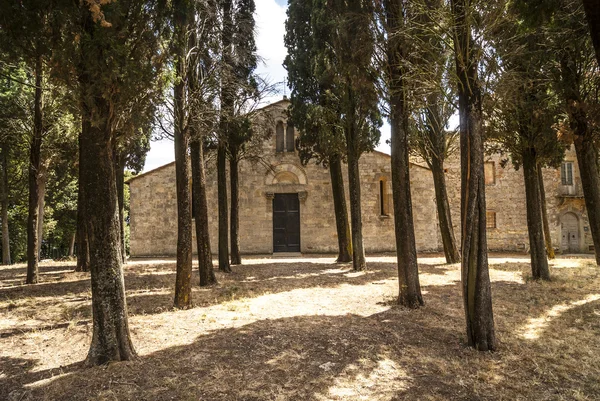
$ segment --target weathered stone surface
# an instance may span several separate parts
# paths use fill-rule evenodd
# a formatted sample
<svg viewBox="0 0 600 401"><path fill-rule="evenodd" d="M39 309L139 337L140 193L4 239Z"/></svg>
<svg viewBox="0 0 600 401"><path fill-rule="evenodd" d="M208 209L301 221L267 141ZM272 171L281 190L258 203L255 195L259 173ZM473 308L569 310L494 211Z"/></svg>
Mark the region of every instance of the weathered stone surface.
<svg viewBox="0 0 600 401"><path fill-rule="evenodd" d="M335 253L337 249L336 229L329 171L313 163L302 167L296 152L276 152L275 125L280 121L286 126L284 110L288 102L279 102L266 108L273 122L273 136L263 144L263 153L257 162L245 160L240 163L240 249L243 254L273 253L273 201L275 193L298 193L300 201L301 249L302 253ZM166 256L175 254L177 229L175 174L174 164L169 164L130 180L131 198L131 256ZM362 199L363 234L366 252L395 251L391 188L390 157L380 151L362 155L360 162ZM495 156L488 159L495 162L495 183L486 186L487 209L496 212L497 227L488 229L488 245L491 250L522 251L528 249L524 184L522 171L516 171L509 163L504 169L500 165L501 157ZM568 151L566 160L573 161L574 185L569 196L562 196L567 190L561 183L560 170L545 169L544 174L549 218L555 247L560 248L562 239L561 220L566 213L575 213L579 227L579 252L588 252L592 244L574 151ZM442 250L431 173L420 160L415 159L410 168L413 209L417 249L421 252ZM448 191L456 237L460 241L460 164L458 155L454 155L446 162ZM212 250L216 251L218 225L215 157L207 156L207 190ZM384 210L387 215L381 215L380 181L384 182ZM348 189L347 169L344 165L344 176L346 193Z"/></svg>

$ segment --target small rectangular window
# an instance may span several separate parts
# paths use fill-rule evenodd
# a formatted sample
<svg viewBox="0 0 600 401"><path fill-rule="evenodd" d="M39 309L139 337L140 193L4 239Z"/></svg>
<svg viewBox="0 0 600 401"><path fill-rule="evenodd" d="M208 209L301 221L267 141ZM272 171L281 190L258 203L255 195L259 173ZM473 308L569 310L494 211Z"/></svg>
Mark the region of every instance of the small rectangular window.
<svg viewBox="0 0 600 401"><path fill-rule="evenodd" d="M485 162L484 165L484 173L485 185L491 185L495 184L495 162Z"/></svg>
<svg viewBox="0 0 600 401"><path fill-rule="evenodd" d="M385 180L380 180L379 183L379 203L380 215L383 216L389 216L388 199L387 187L386 182Z"/></svg>
<svg viewBox="0 0 600 401"><path fill-rule="evenodd" d="M573 163L571 162L564 162L561 166L561 181L562 185L569 186L573 185Z"/></svg>
<svg viewBox="0 0 600 401"><path fill-rule="evenodd" d="M496 213L495 211L487 211L486 214L486 228L490 229L494 229L497 228Z"/></svg>

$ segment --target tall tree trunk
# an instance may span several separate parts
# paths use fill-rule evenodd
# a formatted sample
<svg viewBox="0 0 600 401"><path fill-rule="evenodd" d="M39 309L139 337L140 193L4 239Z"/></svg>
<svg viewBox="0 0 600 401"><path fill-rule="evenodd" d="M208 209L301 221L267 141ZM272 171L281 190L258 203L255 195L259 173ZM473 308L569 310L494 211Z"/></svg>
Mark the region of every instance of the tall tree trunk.
<svg viewBox="0 0 600 401"><path fill-rule="evenodd" d="M120 155L115 151L116 157L115 169L116 173L117 197L118 198L119 214L120 229L121 239L120 243L121 245L121 251L123 259L123 263L126 263L127 258L126 257L125 234L124 209L124 180L125 164Z"/></svg>
<svg viewBox="0 0 600 401"><path fill-rule="evenodd" d="M207 199L206 194L206 183L203 150L201 140L197 139L191 142L192 183L193 197L195 216L195 223L198 257L200 282L200 286L207 286L217 283L213 268L210 240Z"/></svg>
<svg viewBox="0 0 600 401"><path fill-rule="evenodd" d="M217 156L218 196L218 248L219 270L225 272L232 272L229 262L228 235L228 205L227 192L226 149L224 144L219 143L218 147Z"/></svg>
<svg viewBox="0 0 600 401"><path fill-rule="evenodd" d="M440 230L446 262L451 264L460 262L460 255L455 237L451 216L451 212L448 197L443 163L443 159L434 157L431 165L434 184L437 211Z"/></svg>
<svg viewBox="0 0 600 401"><path fill-rule="evenodd" d="M237 158L232 154L230 157L230 189L231 187L230 202L231 213L230 220L230 232L231 240L230 238L231 247L230 252L231 254L230 259L232 265L239 265L242 263L239 246L239 163Z"/></svg>
<svg viewBox="0 0 600 401"><path fill-rule="evenodd" d="M336 262L340 263L344 263L352 261L352 256L353 250L351 238L350 226L348 222L348 214L344 186L341 157L337 155L329 157L329 168L332 186L332 190L338 240L338 257Z"/></svg>
<svg viewBox="0 0 600 401"><path fill-rule="evenodd" d="M77 244L77 257L76 272L90 272L90 254L88 236L86 225L87 216L85 207L86 203L85 196L85 189L82 180L82 171L81 167L83 162L82 157L83 152L82 149L83 131L91 124L82 124L82 132L79 138L79 168L78 191L77 222L76 220ZM82 121L87 117L82 114Z"/></svg>
<svg viewBox="0 0 600 401"><path fill-rule="evenodd" d="M0 178L0 186L1 190L0 195L0 218L2 222L2 262L5 266L11 264L9 229L8 215L9 201L8 197L9 193L8 166L9 168L8 155L8 145L4 144L1 151L0 158L1 163L0 168L2 175Z"/></svg>
<svg viewBox="0 0 600 401"><path fill-rule="evenodd" d="M394 34L403 28L402 20L404 12L402 2L397 0L387 0L385 4L388 35L387 44L388 78L391 136L391 165L394 219L398 276L399 280L399 292L398 303L410 308L418 308L424 304L420 288L410 186L409 157L408 130L408 111L404 102L405 96L404 77L401 65L403 58L402 44Z"/></svg>
<svg viewBox="0 0 600 401"><path fill-rule="evenodd" d="M41 251L43 239L43 232L45 213L45 198L47 182L48 165L43 162L40 165L40 171L38 177L39 198L38 201L38 223L37 227L38 237L38 258L41 259L42 258Z"/></svg>
<svg viewBox="0 0 600 401"><path fill-rule="evenodd" d="M568 54L563 56L560 60L565 99L570 126L574 134L574 142L578 163L588 219L594 245L596 264L600 267L600 180L598 168L598 153L588 123L586 112L582 105L580 94L580 84L577 71L577 67L573 61L574 56L570 58Z"/></svg>
<svg viewBox="0 0 600 401"><path fill-rule="evenodd" d="M72 235L69 247L68 256L70 258L72 258L74 256L74 252L76 239L76 233L75 231Z"/></svg>
<svg viewBox="0 0 600 401"><path fill-rule="evenodd" d="M486 209L483 152L481 95L477 73L477 61L475 57L475 48L471 33L472 4L465 0L451 0L454 23L454 46L459 98L461 164L462 274L462 284L468 343L472 347L482 351L495 349L495 334L488 264L486 229Z"/></svg>
<svg viewBox="0 0 600 401"><path fill-rule="evenodd" d="M190 184L190 158L188 153L190 136L186 113L187 107L186 102L187 68L186 64L187 46L186 35L188 31L188 6L186 0L174 1L175 23L175 68L178 79L174 87L174 112L175 116L174 127L177 200L178 224L176 277L174 305L178 308L188 308L191 304L192 247L192 218Z"/></svg>
<svg viewBox="0 0 600 401"><path fill-rule="evenodd" d="M540 200L542 216L544 236L547 256L549 260L555 259L555 254L552 242L550 227L548 218L546 198L545 192L545 188L543 176L542 166L538 164L538 181L540 196Z"/></svg>
<svg viewBox="0 0 600 401"><path fill-rule="evenodd" d="M33 284L38 282L39 259L38 256L38 241L39 195L39 189L38 176L40 171L41 153L41 148L43 132L43 93L42 89L43 81L43 74L42 57L38 56L36 60L35 73L35 80L34 123L33 135L30 146L29 169L28 179L29 183L29 204L27 230L27 262L28 260L26 283Z"/></svg>
<svg viewBox="0 0 600 401"><path fill-rule="evenodd" d="M86 361L88 365L99 365L113 361L132 360L136 355L130 337L128 323L120 241L120 230L114 156L112 143L113 137L109 120L112 108L101 96L95 96L95 104L86 106L87 112L83 124L88 125L82 130L81 143L80 184L83 188L84 195L84 207L87 212L84 220L89 241L93 319L93 333L91 346ZM91 125L92 118L97 121L99 115L105 121ZM84 77L82 82L85 91L87 81Z"/></svg>
<svg viewBox="0 0 600 401"><path fill-rule="evenodd" d="M522 157L523 161L523 169L525 184L528 233L529 235L532 275L534 279L550 280L550 274L545 249L542 211L540 207L540 195L536 152L534 148L523 149Z"/></svg>
<svg viewBox="0 0 600 401"><path fill-rule="evenodd" d="M218 208L219 217L218 228L218 238L219 270L226 272L231 272L229 257L228 231L229 227L228 214L227 183L226 163L227 155L227 140L229 133L229 122L233 117L234 108L233 89L233 58L232 47L234 23L233 20L232 0L222 0L221 3L223 19L223 29L221 35L221 41L223 49L223 59L224 65L220 97L221 101L221 116L219 128L219 140L217 154Z"/></svg>
<svg viewBox="0 0 600 401"><path fill-rule="evenodd" d="M359 168L359 156L355 150L351 149L355 144L350 143L348 153L348 166L349 188L350 201L351 223L352 238L353 260L353 269L356 271L361 271L366 269L366 260L364 250L362 231L361 200L360 175Z"/></svg>
<svg viewBox="0 0 600 401"><path fill-rule="evenodd" d="M583 4L586 16L587 21L590 28L591 36L595 51L597 62L600 67L600 3L596 0L583 0Z"/></svg>

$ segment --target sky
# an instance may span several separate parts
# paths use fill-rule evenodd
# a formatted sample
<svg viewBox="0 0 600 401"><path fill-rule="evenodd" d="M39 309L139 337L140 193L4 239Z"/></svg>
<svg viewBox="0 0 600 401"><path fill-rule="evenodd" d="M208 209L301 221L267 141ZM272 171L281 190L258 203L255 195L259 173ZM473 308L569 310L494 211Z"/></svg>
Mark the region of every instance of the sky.
<svg viewBox="0 0 600 401"><path fill-rule="evenodd" d="M258 54L262 60L257 70L260 75L266 78L272 83L281 82L286 78L287 74L282 64L286 55L286 49L284 45L285 24L287 4L287 0L255 0L256 6L256 12L255 16L257 32L256 42ZM174 143L170 140L152 141L150 151L147 156L146 163L143 171L146 172L174 161ZM388 123L382 127L382 136L378 150L390 153L389 147L386 142L390 135ZM281 99L283 92L274 98L266 99L267 104ZM289 88L285 91L289 96Z"/></svg>

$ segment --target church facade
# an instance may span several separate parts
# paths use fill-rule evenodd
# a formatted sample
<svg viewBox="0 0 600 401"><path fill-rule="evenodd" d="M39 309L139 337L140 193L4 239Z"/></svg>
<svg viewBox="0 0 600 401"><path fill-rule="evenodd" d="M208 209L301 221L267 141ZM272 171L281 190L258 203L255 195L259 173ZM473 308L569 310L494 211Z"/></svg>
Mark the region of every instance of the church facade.
<svg viewBox="0 0 600 401"><path fill-rule="evenodd" d="M289 104L286 99L263 108L263 113L268 113L273 125L272 132L263 142L260 161L242 160L239 171L240 197L240 249L242 254L337 253L337 236L329 170L313 163L302 166L295 147L296 129L287 123L285 111ZM177 222L175 164L171 163L130 179L130 250L132 257L174 256L176 252ZM515 171L511 166L501 167L499 157L492 157L486 163L486 193L488 209L488 245L491 250L524 251L528 249L524 185L522 171ZM574 152L569 151L561 170L545 169L544 176L549 217L554 245L564 252L578 253L593 251ZM380 152L365 153L360 160L361 199L364 243L366 253L395 252L395 245L391 182L390 156ZM432 175L425 163L414 158L410 166L411 188L416 241L418 252L434 252L443 250L439 232ZM446 162L446 172L448 191L456 237L460 238L460 159L456 154ZM218 216L216 162L209 157L207 161L207 192L212 252L217 253ZM348 201L347 171L344 171L346 195Z"/></svg>

